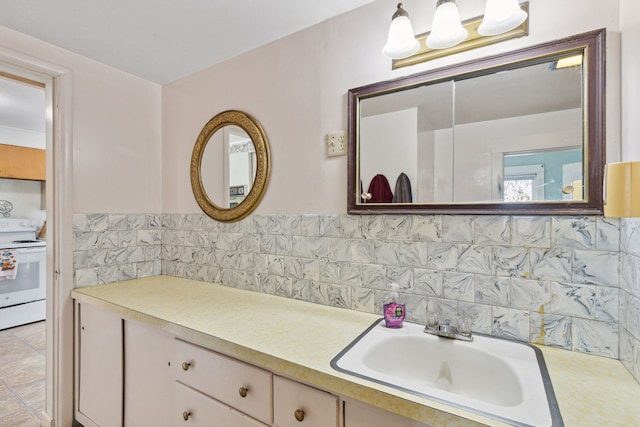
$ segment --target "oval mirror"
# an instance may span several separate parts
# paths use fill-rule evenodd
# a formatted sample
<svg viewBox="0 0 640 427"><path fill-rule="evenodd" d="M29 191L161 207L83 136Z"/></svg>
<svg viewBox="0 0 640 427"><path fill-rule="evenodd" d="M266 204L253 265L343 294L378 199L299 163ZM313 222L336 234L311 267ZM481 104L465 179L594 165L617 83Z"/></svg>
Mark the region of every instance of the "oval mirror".
<svg viewBox="0 0 640 427"><path fill-rule="evenodd" d="M213 219L224 222L232 222L240 220L250 214L257 206L264 194L268 180L270 167L268 141L260 124L251 116L241 111L229 110L217 115L207 122L198 136L193 150L191 162L191 184L196 201L203 211Z"/></svg>
<svg viewBox="0 0 640 427"><path fill-rule="evenodd" d="M348 213L372 213L544 214L602 214L602 182L604 167L604 30L599 30L565 39L349 90L349 140Z"/></svg>

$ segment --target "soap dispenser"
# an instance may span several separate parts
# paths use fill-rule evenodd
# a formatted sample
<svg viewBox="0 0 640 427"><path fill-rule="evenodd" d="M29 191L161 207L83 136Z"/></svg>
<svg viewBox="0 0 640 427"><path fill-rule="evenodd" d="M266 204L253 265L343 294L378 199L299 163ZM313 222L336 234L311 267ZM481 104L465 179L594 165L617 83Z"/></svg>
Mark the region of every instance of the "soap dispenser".
<svg viewBox="0 0 640 427"><path fill-rule="evenodd" d="M391 301L383 305L383 311L385 322L386 327L391 328L402 328L406 312L405 311L405 305L397 302L399 295L398 290L400 286L396 283L390 283L391 293Z"/></svg>

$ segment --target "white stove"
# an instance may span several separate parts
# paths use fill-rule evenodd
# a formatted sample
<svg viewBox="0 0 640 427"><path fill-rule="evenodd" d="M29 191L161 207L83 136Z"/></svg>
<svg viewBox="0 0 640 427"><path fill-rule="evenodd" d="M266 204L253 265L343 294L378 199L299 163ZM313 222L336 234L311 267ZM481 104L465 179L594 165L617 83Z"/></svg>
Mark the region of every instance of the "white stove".
<svg viewBox="0 0 640 427"><path fill-rule="evenodd" d="M0 218L0 330L45 319L46 315L46 241L37 239L38 224L34 220L11 218Z"/></svg>
<svg viewBox="0 0 640 427"><path fill-rule="evenodd" d="M37 239L38 224L32 220L27 219L9 218L2 218L0 221L0 249L28 248L31 247L46 247L46 241Z"/></svg>

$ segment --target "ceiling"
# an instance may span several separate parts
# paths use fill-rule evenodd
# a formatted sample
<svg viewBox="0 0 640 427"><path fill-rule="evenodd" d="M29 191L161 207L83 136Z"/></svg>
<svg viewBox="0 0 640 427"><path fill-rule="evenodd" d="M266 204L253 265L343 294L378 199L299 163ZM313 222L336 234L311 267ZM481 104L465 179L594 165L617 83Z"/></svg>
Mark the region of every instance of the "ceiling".
<svg viewBox="0 0 640 427"><path fill-rule="evenodd" d="M119 0L0 0L0 25L10 28L154 82L164 84L180 78L366 4L375 0Z"/></svg>

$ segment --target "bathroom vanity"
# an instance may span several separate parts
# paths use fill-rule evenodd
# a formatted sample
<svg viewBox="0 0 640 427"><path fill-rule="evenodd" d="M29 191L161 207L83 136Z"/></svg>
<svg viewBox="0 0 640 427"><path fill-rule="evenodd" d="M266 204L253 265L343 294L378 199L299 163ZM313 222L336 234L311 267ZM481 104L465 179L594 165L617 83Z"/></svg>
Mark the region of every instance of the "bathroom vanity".
<svg viewBox="0 0 640 427"><path fill-rule="evenodd" d="M242 427L274 426L365 427L392 425L399 427L438 426L504 426L508 424L483 415L342 373L331 368L330 360L376 320L379 316L224 287L213 284L164 276L158 276L74 290L76 317L76 382L75 393L76 419L86 427L209 425L212 418L227 426ZM639 417L640 386L618 361L541 346L566 426L609 425L633 425Z"/></svg>

